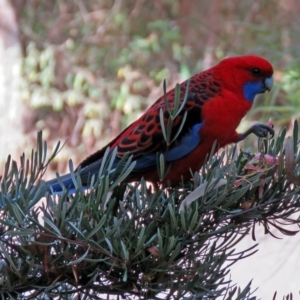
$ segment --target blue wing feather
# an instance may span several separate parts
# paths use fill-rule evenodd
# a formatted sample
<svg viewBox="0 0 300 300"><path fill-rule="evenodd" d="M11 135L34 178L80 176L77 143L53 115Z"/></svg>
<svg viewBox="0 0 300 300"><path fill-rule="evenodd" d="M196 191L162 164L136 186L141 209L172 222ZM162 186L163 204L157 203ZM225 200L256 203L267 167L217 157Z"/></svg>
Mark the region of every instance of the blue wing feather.
<svg viewBox="0 0 300 300"><path fill-rule="evenodd" d="M187 155L198 146L200 142L200 138L199 131L200 129L203 125L203 123L197 123L189 129L189 130L181 139L177 144L167 152L166 157L167 162L171 162L179 159Z"/></svg>

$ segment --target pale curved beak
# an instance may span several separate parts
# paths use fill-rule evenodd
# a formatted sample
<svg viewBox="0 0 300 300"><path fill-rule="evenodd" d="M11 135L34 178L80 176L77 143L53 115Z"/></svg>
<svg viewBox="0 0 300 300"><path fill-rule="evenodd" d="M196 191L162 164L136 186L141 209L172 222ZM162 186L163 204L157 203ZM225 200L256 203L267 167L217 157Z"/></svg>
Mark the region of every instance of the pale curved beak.
<svg viewBox="0 0 300 300"><path fill-rule="evenodd" d="M272 88L274 84L274 80L272 75L271 77L265 79L264 81L265 89L268 91L270 91Z"/></svg>

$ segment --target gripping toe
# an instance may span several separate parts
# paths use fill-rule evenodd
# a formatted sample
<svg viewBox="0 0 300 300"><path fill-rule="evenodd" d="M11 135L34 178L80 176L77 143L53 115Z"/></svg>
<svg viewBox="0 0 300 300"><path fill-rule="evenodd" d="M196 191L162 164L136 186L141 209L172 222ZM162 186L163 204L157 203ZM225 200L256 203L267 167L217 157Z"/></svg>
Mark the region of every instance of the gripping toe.
<svg viewBox="0 0 300 300"><path fill-rule="evenodd" d="M271 127L267 125L258 123L259 124L256 124L251 127L252 131L257 137L264 138L268 136L268 134L270 134L272 139L274 136L274 129Z"/></svg>

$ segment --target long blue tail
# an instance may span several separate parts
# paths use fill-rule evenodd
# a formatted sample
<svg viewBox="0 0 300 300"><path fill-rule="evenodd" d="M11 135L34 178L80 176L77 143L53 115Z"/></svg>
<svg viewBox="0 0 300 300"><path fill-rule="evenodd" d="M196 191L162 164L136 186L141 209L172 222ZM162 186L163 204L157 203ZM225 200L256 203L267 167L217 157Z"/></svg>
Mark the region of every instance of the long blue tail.
<svg viewBox="0 0 300 300"><path fill-rule="evenodd" d="M64 175L59 177L59 179L57 178L52 179L45 182L45 183L48 187L48 190L50 194L56 194L58 195L63 193L64 189L68 190L68 194L72 194L75 193L77 187L72 178L71 174L66 174ZM84 190L85 190L89 187L85 186L80 187Z"/></svg>
<svg viewBox="0 0 300 300"><path fill-rule="evenodd" d="M31 194L29 202L33 199L38 200L45 196L48 193L54 195L60 195L64 193L71 195L75 193L79 189L83 191L87 190L98 184L101 179L109 175L109 182L112 187L122 182L131 172L136 170L137 162L132 160L132 156L126 155L120 159L116 157L116 149L110 153L108 148L103 157L97 161L83 168L74 171L72 161L69 162L70 173L60 176L59 175L55 178L42 183L41 188L33 186L29 189L21 185L17 185L18 190L11 195L11 194L1 191L2 197L0 194L0 210L4 204L3 198L10 202L15 202L22 198L24 192ZM3 189L5 190L9 190L9 186Z"/></svg>

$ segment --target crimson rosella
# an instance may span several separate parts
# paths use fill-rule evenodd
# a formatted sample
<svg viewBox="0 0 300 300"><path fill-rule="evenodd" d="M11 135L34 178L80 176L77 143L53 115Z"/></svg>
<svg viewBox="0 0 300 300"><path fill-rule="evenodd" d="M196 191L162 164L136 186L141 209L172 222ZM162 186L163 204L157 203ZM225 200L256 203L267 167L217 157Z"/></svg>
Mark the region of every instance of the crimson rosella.
<svg viewBox="0 0 300 300"><path fill-rule="evenodd" d="M172 134L178 132L179 127L183 126L174 143L168 145L164 137L161 120L167 126L170 111L166 107L173 108L175 93L174 89L170 90L166 95L159 98L141 117L126 128L105 147L88 157L80 163L80 176L83 186L88 187L90 178L94 175L98 175L104 154L108 147L110 152L117 147L117 154L112 167L116 166L125 154L129 153L136 163L126 180L128 182L137 181L143 178L150 182L175 185L184 180L188 180L191 176L191 172L199 171L205 160L207 154L211 152L214 142L217 141L218 147L223 147L228 144L239 142L252 133L259 137L265 137L269 134L274 135L273 129L263 124L256 124L244 133L237 133L236 129L242 119L252 106L255 96L270 90L273 84L273 69L271 64L266 60L258 56L250 55L223 59L215 66L190 78L190 83L185 104L182 110L174 120ZM46 182L52 192L57 193L62 191L61 183L70 190L75 189L70 173L61 177L60 183L55 179ZM157 154L163 155L168 171L164 179L159 178L157 168ZM180 84L181 104L186 93L187 81ZM163 116L160 116L162 110Z"/></svg>

